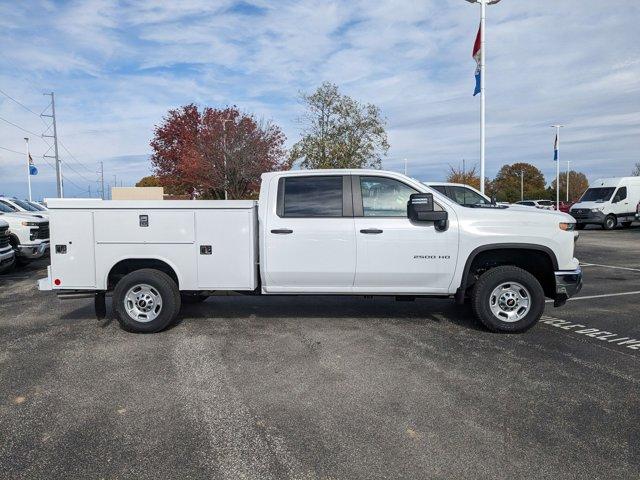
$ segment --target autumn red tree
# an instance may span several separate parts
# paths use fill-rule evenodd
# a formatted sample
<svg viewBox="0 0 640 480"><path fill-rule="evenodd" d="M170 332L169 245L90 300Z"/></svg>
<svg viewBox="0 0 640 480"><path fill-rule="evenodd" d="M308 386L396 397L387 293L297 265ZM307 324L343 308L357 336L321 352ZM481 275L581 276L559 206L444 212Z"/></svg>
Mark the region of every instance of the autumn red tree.
<svg viewBox="0 0 640 480"><path fill-rule="evenodd" d="M151 144L153 151L151 159L155 175L161 184L196 198L223 199L226 189L229 199L251 198L259 190L260 174L270 171L290 169L284 147L285 137L280 128L269 122L259 122L251 115L242 113L235 107L220 109L206 107L200 111L193 103L168 112L161 125L156 126Z"/></svg>

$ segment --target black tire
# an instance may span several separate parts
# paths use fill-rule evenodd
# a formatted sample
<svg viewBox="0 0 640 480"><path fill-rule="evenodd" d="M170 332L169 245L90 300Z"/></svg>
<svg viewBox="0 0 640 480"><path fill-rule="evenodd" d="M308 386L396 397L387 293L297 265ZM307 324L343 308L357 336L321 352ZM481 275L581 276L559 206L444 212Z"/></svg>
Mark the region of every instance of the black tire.
<svg viewBox="0 0 640 480"><path fill-rule="evenodd" d="M624 221L626 222L621 222L622 227L626 229L631 227L632 223L631 221Z"/></svg>
<svg viewBox="0 0 640 480"><path fill-rule="evenodd" d="M141 269L130 273L123 277L116 285L113 296L113 303L117 318L122 328L128 331L138 333L153 333L163 330L175 320L181 308L181 299L178 287L172 278L165 273L154 269ZM129 315L125 306L126 296L129 290L140 285L149 285L160 298L162 303L156 317L149 321L141 321Z"/></svg>
<svg viewBox="0 0 640 480"><path fill-rule="evenodd" d="M606 230L611 230L615 228L617 224L617 220L615 216L613 215L608 215L605 219L602 225L603 229Z"/></svg>
<svg viewBox="0 0 640 480"><path fill-rule="evenodd" d="M183 304L194 304L201 303L208 299L209 295L198 293L186 293L182 292L181 295L181 300Z"/></svg>
<svg viewBox="0 0 640 480"><path fill-rule="evenodd" d="M584 230L586 226L586 224L577 223L576 226L576 230Z"/></svg>
<svg viewBox="0 0 640 480"><path fill-rule="evenodd" d="M538 280L528 272L515 266L500 266L489 270L480 276L472 289L471 302L473 312L480 322L491 331L513 333L524 332L537 323L544 311L545 299L544 291ZM502 284L507 284L511 282L516 282L522 286L528 291L529 309L525 316L519 320L510 322L501 319L492 312L490 304L492 297L492 292Z"/></svg>

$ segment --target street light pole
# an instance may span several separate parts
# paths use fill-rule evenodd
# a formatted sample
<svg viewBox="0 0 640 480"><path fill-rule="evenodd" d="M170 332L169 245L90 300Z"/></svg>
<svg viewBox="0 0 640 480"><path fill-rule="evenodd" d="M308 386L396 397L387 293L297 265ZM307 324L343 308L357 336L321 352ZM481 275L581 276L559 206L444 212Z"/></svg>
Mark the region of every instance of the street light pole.
<svg viewBox="0 0 640 480"><path fill-rule="evenodd" d="M480 30L480 58L479 62L480 72L480 101L481 105L480 110L480 160L480 189L481 193L485 194L485 142L486 130L485 126L486 108L485 91L486 81L485 76L486 54L485 31L486 6L498 3L501 0L466 0L470 3L479 3L481 7Z"/></svg>
<svg viewBox="0 0 640 480"><path fill-rule="evenodd" d="M567 167L566 184L566 200L568 204L569 202L569 189L570 169L570 162L568 159L567 163Z"/></svg>
<svg viewBox="0 0 640 480"><path fill-rule="evenodd" d="M227 187L228 189L227 178L227 164L226 141L226 123L233 120L229 119L222 119L223 133L223 158L224 180L224 197L226 201L228 198L228 194Z"/></svg>
<svg viewBox="0 0 640 480"><path fill-rule="evenodd" d="M520 173L521 179L521 201L524 201L524 193L523 195L524 189L524 172L522 169Z"/></svg>

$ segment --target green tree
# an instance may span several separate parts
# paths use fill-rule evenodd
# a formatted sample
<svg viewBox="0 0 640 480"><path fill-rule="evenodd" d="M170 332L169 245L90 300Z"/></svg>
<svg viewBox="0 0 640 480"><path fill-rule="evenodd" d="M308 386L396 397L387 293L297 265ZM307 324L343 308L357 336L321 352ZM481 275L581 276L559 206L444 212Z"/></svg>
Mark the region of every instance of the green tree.
<svg viewBox="0 0 640 480"><path fill-rule="evenodd" d="M571 170L569 173L569 200L572 202L576 202L588 187L589 183L585 174ZM560 200L565 201L567 197L566 182L567 179L566 172L560 173ZM556 179L554 178L549 189L553 200L556 200Z"/></svg>
<svg viewBox="0 0 640 480"><path fill-rule="evenodd" d="M386 156L389 146L385 129L385 122L378 107L371 104L362 104L340 92L335 84L324 82L312 95L302 94L302 101L306 104L307 110L302 120L303 125L302 138L292 148L290 154L290 162L301 161L301 167L309 169L338 168L380 168L382 157Z"/></svg>
<svg viewBox="0 0 640 480"><path fill-rule="evenodd" d="M514 202L521 200L521 174L523 175L524 195L524 199L534 199L545 198L548 196L544 186L546 184L543 173L536 167L528 163L521 162L510 165L504 165L500 170L491 185L491 191L496 197L498 201Z"/></svg>

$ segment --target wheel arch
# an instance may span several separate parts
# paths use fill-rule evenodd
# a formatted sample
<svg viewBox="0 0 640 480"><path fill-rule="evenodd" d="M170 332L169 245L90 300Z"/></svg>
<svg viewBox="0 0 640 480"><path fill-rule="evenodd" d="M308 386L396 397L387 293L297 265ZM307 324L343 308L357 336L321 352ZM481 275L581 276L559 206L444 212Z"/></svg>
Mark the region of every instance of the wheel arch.
<svg viewBox="0 0 640 480"><path fill-rule="evenodd" d="M554 252L547 246L534 244L512 243L498 243L479 246L470 253L466 261L459 287L456 294L456 299L460 302L464 301L465 291L474 284L473 274L480 268L485 267L490 268L501 265L513 265L522 268L535 276L540 282L547 296L552 297L555 292L555 272L558 268L558 261ZM523 257L522 254L529 254Z"/></svg>
<svg viewBox="0 0 640 480"><path fill-rule="evenodd" d="M165 258L153 257L129 257L120 259L114 263L104 277L104 285L107 290L112 290L117 282L127 274L137 270L145 269L149 268L158 270L164 272L175 281L178 288L183 283L179 271L173 263Z"/></svg>

